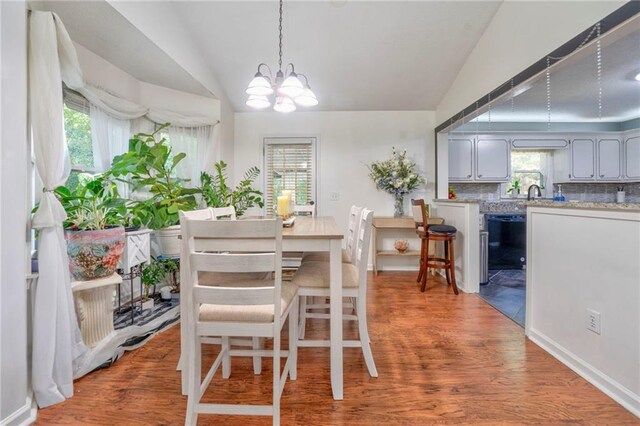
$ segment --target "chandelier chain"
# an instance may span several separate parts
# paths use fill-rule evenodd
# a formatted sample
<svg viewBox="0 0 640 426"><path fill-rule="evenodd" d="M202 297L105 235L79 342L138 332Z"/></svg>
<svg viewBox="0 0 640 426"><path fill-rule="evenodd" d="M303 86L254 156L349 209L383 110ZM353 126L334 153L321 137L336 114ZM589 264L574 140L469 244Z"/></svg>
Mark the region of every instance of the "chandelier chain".
<svg viewBox="0 0 640 426"><path fill-rule="evenodd" d="M596 55L597 74L598 94L598 116L601 121L602 119L602 61L601 52L600 27L600 23L597 24Z"/></svg>
<svg viewBox="0 0 640 426"><path fill-rule="evenodd" d="M514 97L515 99L514 92L514 84L513 77L510 82L510 88L511 94L510 101L511 111L513 114L514 110Z"/></svg>
<svg viewBox="0 0 640 426"><path fill-rule="evenodd" d="M279 9L279 63L279 69L281 72L282 68L282 61L283 39L282 29L283 15L283 0L280 0Z"/></svg>
<svg viewBox="0 0 640 426"><path fill-rule="evenodd" d="M550 61L551 57L547 56L546 61L546 85L547 107L547 130L551 130L551 91L550 68Z"/></svg>

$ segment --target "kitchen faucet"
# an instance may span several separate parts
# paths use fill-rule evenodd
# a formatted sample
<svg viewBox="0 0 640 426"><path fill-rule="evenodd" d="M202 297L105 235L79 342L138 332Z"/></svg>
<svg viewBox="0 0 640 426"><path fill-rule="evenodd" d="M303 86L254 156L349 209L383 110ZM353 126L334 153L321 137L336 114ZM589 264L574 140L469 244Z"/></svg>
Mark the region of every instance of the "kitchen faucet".
<svg viewBox="0 0 640 426"><path fill-rule="evenodd" d="M535 187L537 190L537 195L538 197L542 197L541 191L540 187L536 184L533 184L529 186L527 193L527 199L528 201L531 200L531 189Z"/></svg>

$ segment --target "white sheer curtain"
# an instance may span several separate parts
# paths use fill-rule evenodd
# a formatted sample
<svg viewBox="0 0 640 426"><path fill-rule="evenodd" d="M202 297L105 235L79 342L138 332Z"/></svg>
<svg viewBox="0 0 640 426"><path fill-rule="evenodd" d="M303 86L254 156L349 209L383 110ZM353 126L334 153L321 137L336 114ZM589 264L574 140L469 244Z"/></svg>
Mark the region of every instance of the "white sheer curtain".
<svg viewBox="0 0 640 426"><path fill-rule="evenodd" d="M95 167L98 172L103 172L109 169L113 158L128 151L128 143L131 133L131 124L130 120L124 120L113 117L97 106L90 104L90 113L94 162ZM126 183L118 183L118 189L121 197L127 198L129 193Z"/></svg>
<svg viewBox="0 0 640 426"><path fill-rule="evenodd" d="M171 126L166 129L169 136L169 143L172 149L174 155L183 151L187 156L176 166L176 175L181 178L190 180L185 186L194 187L199 186L200 182L200 171L211 171L213 168L214 158L213 154L215 149L214 142L212 138L215 127L210 126L190 127L179 127Z"/></svg>
<svg viewBox="0 0 640 426"><path fill-rule="evenodd" d="M63 126L62 80L66 78L65 69L68 59L65 49L58 50L57 36L69 38L56 15L46 12L33 11L30 20L29 65L29 103L36 168L46 190L42 195L39 208L32 219L32 227L39 230L38 242L39 262L39 281L35 297L33 325L32 380L36 402L42 408L61 402L73 395L73 362L86 351L78 327L70 284L66 246L62 226L67 214L53 193L57 186L64 184L69 175L70 167Z"/></svg>

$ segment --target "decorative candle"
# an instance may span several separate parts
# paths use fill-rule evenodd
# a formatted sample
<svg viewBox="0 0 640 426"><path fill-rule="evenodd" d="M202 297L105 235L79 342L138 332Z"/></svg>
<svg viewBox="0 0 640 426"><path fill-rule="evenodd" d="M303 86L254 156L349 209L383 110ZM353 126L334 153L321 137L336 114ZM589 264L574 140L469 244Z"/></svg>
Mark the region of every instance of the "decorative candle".
<svg viewBox="0 0 640 426"><path fill-rule="evenodd" d="M282 217L286 217L288 216L289 204L289 197L285 195L282 195L277 197L277 215Z"/></svg>
<svg viewBox="0 0 640 426"><path fill-rule="evenodd" d="M293 214L293 205L292 190L281 190L282 196L286 196L288 200L287 205L286 214L285 216L287 217Z"/></svg>

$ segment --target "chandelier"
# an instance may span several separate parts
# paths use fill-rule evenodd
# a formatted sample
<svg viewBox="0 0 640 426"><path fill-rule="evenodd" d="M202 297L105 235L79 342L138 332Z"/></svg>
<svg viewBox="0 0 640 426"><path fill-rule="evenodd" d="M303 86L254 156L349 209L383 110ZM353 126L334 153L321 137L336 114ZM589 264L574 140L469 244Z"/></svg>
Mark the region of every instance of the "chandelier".
<svg viewBox="0 0 640 426"><path fill-rule="evenodd" d="M275 98L273 109L278 112L291 112L296 110L296 105L307 107L317 106L318 100L310 87L306 76L296 72L293 63L288 63L283 73L282 66L282 57L283 39L282 32L283 10L283 0L280 0L279 13L279 52L278 69L274 80L270 67L263 62L258 65L257 72L245 92L249 95L246 102L247 106L258 109L269 108L272 104L271 97ZM304 78L304 85L300 79L300 77ZM263 75L264 68L268 72Z"/></svg>

